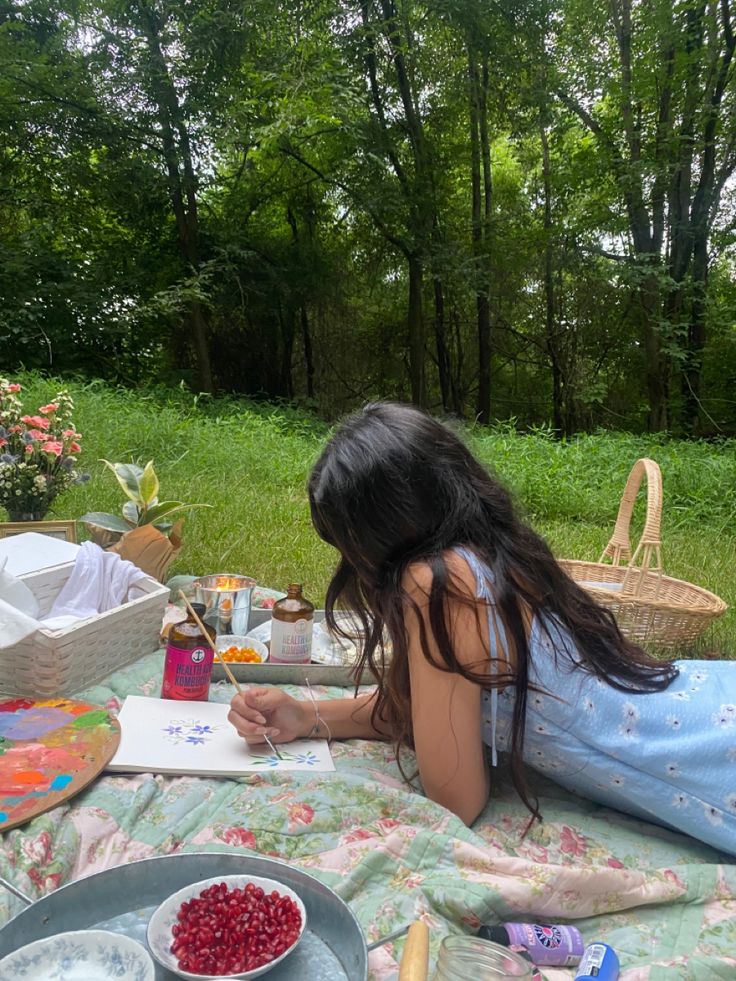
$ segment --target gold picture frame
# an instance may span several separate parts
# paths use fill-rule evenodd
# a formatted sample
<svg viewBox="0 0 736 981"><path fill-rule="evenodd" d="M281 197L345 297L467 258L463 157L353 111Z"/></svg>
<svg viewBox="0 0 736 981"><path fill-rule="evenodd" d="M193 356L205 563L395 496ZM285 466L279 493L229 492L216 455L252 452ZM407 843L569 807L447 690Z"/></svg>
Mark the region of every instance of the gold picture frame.
<svg viewBox="0 0 736 981"><path fill-rule="evenodd" d="M76 520L50 520L48 521L36 521L8 522L0 523L0 539L6 538L26 532L36 532L76 544L77 540L76 531Z"/></svg>

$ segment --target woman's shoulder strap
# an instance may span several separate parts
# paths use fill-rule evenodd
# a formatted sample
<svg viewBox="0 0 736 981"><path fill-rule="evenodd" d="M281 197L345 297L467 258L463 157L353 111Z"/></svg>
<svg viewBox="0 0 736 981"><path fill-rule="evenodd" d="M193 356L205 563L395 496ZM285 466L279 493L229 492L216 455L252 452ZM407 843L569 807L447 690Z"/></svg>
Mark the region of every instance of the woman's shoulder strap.
<svg viewBox="0 0 736 981"><path fill-rule="evenodd" d="M476 582L476 596L483 601L487 611L488 635L491 673L496 675L498 660L506 660L507 644L507 637L503 621L496 609L493 590L493 571L472 550L465 546L458 546L453 550L466 561L474 574ZM491 764L497 766L496 730L498 706L498 689L493 687L490 694L491 698Z"/></svg>

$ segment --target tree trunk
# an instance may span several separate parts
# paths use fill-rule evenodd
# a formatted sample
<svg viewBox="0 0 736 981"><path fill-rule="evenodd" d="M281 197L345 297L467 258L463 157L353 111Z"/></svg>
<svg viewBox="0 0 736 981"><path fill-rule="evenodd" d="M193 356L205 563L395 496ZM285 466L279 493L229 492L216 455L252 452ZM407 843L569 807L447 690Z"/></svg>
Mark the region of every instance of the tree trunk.
<svg viewBox="0 0 736 981"><path fill-rule="evenodd" d="M482 204L483 192L481 184L481 135L483 110L480 78L474 42L470 38L468 45L469 102L471 163L471 219L473 254L475 258L477 339L478 343L478 385L476 403L476 417L479 422L489 424L491 416L491 359L490 308L485 267L487 260L484 243L487 215L490 204L487 196L484 209ZM485 189L487 195L489 176L485 180ZM485 169L485 156L483 162Z"/></svg>
<svg viewBox="0 0 736 981"><path fill-rule="evenodd" d="M540 115L540 139L542 151L542 168L544 199L544 275L545 315L545 334L547 350L550 357L552 372L553 391L552 396L553 428L558 435L566 434L567 428L564 420L562 375L555 322L555 303L552 220L551 166L547 134L543 119Z"/></svg>
<svg viewBox="0 0 736 981"><path fill-rule="evenodd" d="M406 251L409 268L409 300L408 304L409 368L412 399L416 405L426 406L426 333L423 315L422 290L424 265L429 254L432 232L435 225L434 193L430 160L420 106L413 90L407 65L407 56L412 51L413 43L407 24L400 15L394 0L379 0L385 38L388 44L398 92L403 109L405 128L410 144L413 163L413 176L411 180L400 164L399 155L392 146L389 157L408 205L407 237L411 245ZM387 134L386 118L373 74L371 84L374 103L383 132ZM367 5L363 3L361 7L364 25L368 23ZM375 61L369 62L369 71L375 71ZM375 52L371 47L370 55L375 60Z"/></svg>
<svg viewBox="0 0 736 981"><path fill-rule="evenodd" d="M637 293L637 297L646 357L646 378L649 408L648 423L648 431L653 432L666 431L669 427L669 373L668 360L663 356L660 320L661 316L661 297L659 279L655 273L646 276Z"/></svg>
<svg viewBox="0 0 736 981"><path fill-rule="evenodd" d="M646 360L646 373L649 404L648 426L651 432L666 430L668 426L669 372L668 357L662 349L662 300L660 282L655 270L661 260L661 249L663 238L663 210L653 206L650 216L645 199L645 187L641 177L641 134L635 101L632 50L633 27L632 22L633 0L611 0L610 7L617 39L621 68L621 114L628 155L628 159L620 164L626 205L636 262L647 264L649 269L645 271L636 296ZM664 118L660 112L660 127ZM658 184L657 193L662 193Z"/></svg>
<svg viewBox="0 0 736 981"><path fill-rule="evenodd" d="M150 84L160 126L164 160L166 165L171 203L174 214L180 253L187 266L195 273L199 265L199 229L196 196L196 183L189 140L176 90L163 54L160 39L161 24L155 11L143 1L139 0L138 7L141 17L151 63ZM206 321L201 304L194 300L186 316L200 391L213 392L213 382Z"/></svg>
<svg viewBox="0 0 736 981"><path fill-rule="evenodd" d="M705 320L706 308L708 265L708 253L707 232L696 236L693 253L692 276L693 292L688 330L687 353L683 375L683 400L682 419L685 431L695 438L700 434L700 387L703 353L706 341L706 324Z"/></svg>
<svg viewBox="0 0 736 981"><path fill-rule="evenodd" d="M451 369L450 356L447 343L444 313L444 294L442 281L438 274L433 274L434 302L434 329L437 354L438 375L443 408L446 412L450 410L451 396Z"/></svg>
<svg viewBox="0 0 736 981"><path fill-rule="evenodd" d="M279 395L289 400L293 398L293 381L292 368L293 348L295 333L295 311L289 303L285 313L279 304L280 347L279 370Z"/></svg>
<svg viewBox="0 0 736 981"><path fill-rule="evenodd" d="M408 313L407 318L410 381L412 402L418 406L426 406L425 339L425 329L423 313L423 265L419 256L410 256L408 261L409 281Z"/></svg>
<svg viewBox="0 0 736 981"><path fill-rule="evenodd" d="M309 321L306 307L303 303L301 307L301 323L306 372L307 398L314 399L314 379L315 371L313 357L313 349Z"/></svg>
<svg viewBox="0 0 736 981"><path fill-rule="evenodd" d="M699 433L700 417L700 382L703 352L706 341L706 311L708 268L708 243L713 221L724 185L732 174L736 164L733 136L727 146L719 169L717 165L718 137L721 127L724 99L731 74L736 45L729 3L723 0L719 8L721 18L718 55L711 63L712 86L706 89L704 101L701 165L697 189L693 198L691 213L692 237L692 283L693 291L684 374L685 386L683 405L683 413L686 430L695 435Z"/></svg>
<svg viewBox="0 0 736 981"><path fill-rule="evenodd" d="M189 315L190 325L190 334L193 344L199 391L204 392L212 392L213 388L207 326L201 304L194 300L190 307Z"/></svg>

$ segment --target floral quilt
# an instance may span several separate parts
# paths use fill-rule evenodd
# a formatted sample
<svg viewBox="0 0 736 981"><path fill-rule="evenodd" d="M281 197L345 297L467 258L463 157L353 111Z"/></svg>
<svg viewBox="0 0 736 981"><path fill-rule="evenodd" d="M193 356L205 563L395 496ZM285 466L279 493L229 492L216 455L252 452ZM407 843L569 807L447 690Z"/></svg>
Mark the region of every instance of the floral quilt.
<svg viewBox="0 0 736 981"><path fill-rule="evenodd" d="M527 813L506 781L499 782L482 817L469 830L457 818L405 786L389 745L360 741L332 744L336 773L263 772L238 779L208 779L147 774L103 776L73 800L1 836L0 873L35 898L75 878L130 861L177 852L250 849L297 865L324 881L350 903L370 942L420 916L430 923L433 961L442 936L505 920L575 921L587 941L603 940L614 946L621 960L623 981L736 978L736 862L690 839L576 798L551 783L537 784L544 820L525 835ZM79 696L117 709L127 694L157 695L161 679L162 653L144 658ZM371 981L396 981L403 939L375 950L370 957ZM0 889L0 915L2 922L19 910L20 902ZM543 971L548 981L572 978L574 970L557 968ZM230 688L224 682L213 686L211 698L229 701Z"/></svg>

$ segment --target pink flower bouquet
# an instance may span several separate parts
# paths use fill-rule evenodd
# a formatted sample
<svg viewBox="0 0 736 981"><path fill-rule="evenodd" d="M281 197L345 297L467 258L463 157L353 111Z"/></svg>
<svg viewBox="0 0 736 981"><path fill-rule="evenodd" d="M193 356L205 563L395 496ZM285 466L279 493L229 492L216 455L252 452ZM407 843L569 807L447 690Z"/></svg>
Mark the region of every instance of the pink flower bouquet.
<svg viewBox="0 0 736 981"><path fill-rule="evenodd" d="M25 414L20 397L21 386L0 377L0 503L8 512L10 520L39 520L44 517L56 496L73 483L89 479L75 471L76 458L81 450L80 437L72 421L73 401L66 392L59 392L52 402L38 408L34 414Z"/></svg>

